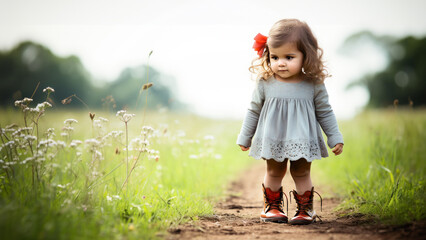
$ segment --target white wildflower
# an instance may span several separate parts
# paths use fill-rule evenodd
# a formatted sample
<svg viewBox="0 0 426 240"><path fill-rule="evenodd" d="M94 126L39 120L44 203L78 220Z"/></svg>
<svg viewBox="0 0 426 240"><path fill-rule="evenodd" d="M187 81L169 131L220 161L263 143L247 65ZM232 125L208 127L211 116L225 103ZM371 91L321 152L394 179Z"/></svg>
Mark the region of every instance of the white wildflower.
<svg viewBox="0 0 426 240"><path fill-rule="evenodd" d="M159 155L150 155L149 154L148 159L153 160L158 160L159 159Z"/></svg>
<svg viewBox="0 0 426 240"><path fill-rule="evenodd" d="M14 143L16 142L12 140L7 142L3 145L6 147L13 148L11 147L15 146L16 143Z"/></svg>
<svg viewBox="0 0 426 240"><path fill-rule="evenodd" d="M106 196L107 201L112 201L112 197L108 196Z"/></svg>
<svg viewBox="0 0 426 240"><path fill-rule="evenodd" d="M65 142L64 142L60 140L58 140L57 143L58 146L61 147L65 148L66 146Z"/></svg>
<svg viewBox="0 0 426 240"><path fill-rule="evenodd" d="M131 140L131 144L140 145L142 141L142 139L140 138L135 138Z"/></svg>
<svg viewBox="0 0 426 240"><path fill-rule="evenodd" d="M18 100L14 102L14 104L17 108L18 107L26 108L26 104L27 105L33 101L33 99L25 97L23 100Z"/></svg>
<svg viewBox="0 0 426 240"><path fill-rule="evenodd" d="M62 135L60 136L64 137L68 137L70 135L68 133L64 132L60 134Z"/></svg>
<svg viewBox="0 0 426 240"><path fill-rule="evenodd" d="M142 129L142 134L150 134L155 131L154 130L152 127L148 126L143 126Z"/></svg>
<svg viewBox="0 0 426 240"><path fill-rule="evenodd" d="M74 131L74 128L70 126L65 126L61 129L63 130L61 131L70 132Z"/></svg>
<svg viewBox="0 0 426 240"><path fill-rule="evenodd" d="M55 136L54 130L55 132L54 128L48 128L45 133L45 134L47 137L47 138Z"/></svg>
<svg viewBox="0 0 426 240"><path fill-rule="evenodd" d="M124 114L123 117L123 122L128 122L136 115L134 114Z"/></svg>
<svg viewBox="0 0 426 240"><path fill-rule="evenodd" d="M21 100L16 100L14 104L16 107L21 106L23 103L23 101Z"/></svg>
<svg viewBox="0 0 426 240"><path fill-rule="evenodd" d="M78 121L74 119L66 119L64 122L64 124L68 124L71 125L73 123L78 123Z"/></svg>
<svg viewBox="0 0 426 240"><path fill-rule="evenodd" d="M25 107L24 112L27 111L31 112L32 113L39 113L40 111L40 109L36 108L26 108Z"/></svg>
<svg viewBox="0 0 426 240"><path fill-rule="evenodd" d="M119 136L123 135L123 131L113 131L110 133L114 138L118 138Z"/></svg>
<svg viewBox="0 0 426 240"><path fill-rule="evenodd" d="M48 140L44 140L40 141L38 146L41 147L53 147L57 146L57 142L51 139L46 139Z"/></svg>
<svg viewBox="0 0 426 240"><path fill-rule="evenodd" d="M23 162L22 160L21 164L26 164L28 162L35 160L35 157L30 157L26 158Z"/></svg>
<svg viewBox="0 0 426 240"><path fill-rule="evenodd" d="M93 121L94 126L98 128L102 128L102 126L101 121L96 119L96 120Z"/></svg>
<svg viewBox="0 0 426 240"><path fill-rule="evenodd" d="M54 89L50 87L45 87L47 88L43 89L43 92L49 92L47 93L55 92L55 90Z"/></svg>
<svg viewBox="0 0 426 240"><path fill-rule="evenodd" d="M118 117L122 117L126 112L126 110L121 110L117 112L116 115Z"/></svg>
<svg viewBox="0 0 426 240"><path fill-rule="evenodd" d="M52 163L51 166L51 168L59 168L60 166L60 165L56 163Z"/></svg>
<svg viewBox="0 0 426 240"><path fill-rule="evenodd" d="M102 153L100 151L96 150L94 153L95 156L93 156L97 159L102 160L103 158Z"/></svg>
<svg viewBox="0 0 426 240"><path fill-rule="evenodd" d="M21 132L21 130L19 129L17 130L12 133L12 137L16 137L14 138L18 137Z"/></svg>
<svg viewBox="0 0 426 240"><path fill-rule="evenodd" d="M25 141L33 142L33 141L37 140L37 137L36 137L32 135L25 135L24 138Z"/></svg>
<svg viewBox="0 0 426 240"><path fill-rule="evenodd" d="M126 113L126 110L121 110L117 112L116 116L119 117L120 120L126 123L130 121L135 115L136 114L130 114Z"/></svg>
<svg viewBox="0 0 426 240"><path fill-rule="evenodd" d="M119 200L122 198L118 195L113 195L112 198L114 199Z"/></svg>
<svg viewBox="0 0 426 240"><path fill-rule="evenodd" d="M2 132L5 133L9 132L13 132L16 131L12 128L10 129L6 129L2 128Z"/></svg>
<svg viewBox="0 0 426 240"><path fill-rule="evenodd" d="M150 145L149 141L147 140L145 140L141 142L141 145L144 147L146 147Z"/></svg>
<svg viewBox="0 0 426 240"><path fill-rule="evenodd" d="M75 148L81 144L82 144L82 141L78 140L72 140L70 144L70 147Z"/></svg>
<svg viewBox="0 0 426 240"><path fill-rule="evenodd" d="M200 157L194 154L192 154L188 157L191 159L197 159Z"/></svg>
<svg viewBox="0 0 426 240"><path fill-rule="evenodd" d="M48 107L52 107L52 105L51 104L47 102L42 102L44 103L40 103L36 106L35 110L36 112L40 112L42 111Z"/></svg>
<svg viewBox="0 0 426 240"><path fill-rule="evenodd" d="M22 101L23 101L23 103L27 105L28 104L33 101L33 99L25 97Z"/></svg>
<svg viewBox="0 0 426 240"><path fill-rule="evenodd" d="M100 120L103 122L109 122L109 120L105 118L101 117L99 117L99 121Z"/></svg>
<svg viewBox="0 0 426 240"><path fill-rule="evenodd" d="M101 144L98 140L91 138L93 139L87 139L85 140L85 144L87 144L95 146L99 146Z"/></svg>

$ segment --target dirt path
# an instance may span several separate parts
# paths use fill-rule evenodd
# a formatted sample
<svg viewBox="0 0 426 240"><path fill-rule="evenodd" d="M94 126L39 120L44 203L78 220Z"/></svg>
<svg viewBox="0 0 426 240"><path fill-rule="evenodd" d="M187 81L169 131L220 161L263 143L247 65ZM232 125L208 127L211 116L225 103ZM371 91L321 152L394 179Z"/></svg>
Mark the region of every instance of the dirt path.
<svg viewBox="0 0 426 240"><path fill-rule="evenodd" d="M177 239L277 239L296 239L300 240L307 239L328 239L426 239L425 224L418 225L412 224L398 228L373 225L369 225L362 217L340 217L332 210L339 204L340 200L335 198L323 198L323 212L320 211L320 201L317 195L314 196L314 208L321 217L322 221L310 225L300 226L293 226L288 224L270 223L264 223L260 222L259 217L263 204L261 185L265 168L262 162L245 171L237 181L231 184L228 195L225 201L218 203L215 209L215 215L207 217L202 217L200 221L190 222L176 228L169 229L169 234L166 238L170 240ZM284 180L284 190L286 194L295 187L288 173ZM293 200L289 207L289 213L290 217L294 215L296 206ZM321 192L327 186L316 186L315 189Z"/></svg>

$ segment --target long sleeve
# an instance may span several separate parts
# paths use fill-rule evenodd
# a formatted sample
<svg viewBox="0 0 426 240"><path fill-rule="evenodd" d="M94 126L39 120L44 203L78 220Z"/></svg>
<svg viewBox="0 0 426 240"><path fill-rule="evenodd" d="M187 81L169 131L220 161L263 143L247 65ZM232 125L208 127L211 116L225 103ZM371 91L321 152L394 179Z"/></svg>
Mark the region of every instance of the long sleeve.
<svg viewBox="0 0 426 240"><path fill-rule="evenodd" d="M263 80L258 80L256 87L253 92L251 101L247 112L239 135L237 140L237 144L242 146L249 147L251 146L251 142L252 138L255 133L257 126L259 118L260 113L264 103L265 97L264 93Z"/></svg>
<svg viewBox="0 0 426 240"><path fill-rule="evenodd" d="M334 113L329 102L328 94L324 84L316 84L315 87L314 99L315 105L315 109L316 117L321 127L327 136L327 143L330 148L333 148L336 144L341 143L343 144L343 136L339 130L336 118Z"/></svg>

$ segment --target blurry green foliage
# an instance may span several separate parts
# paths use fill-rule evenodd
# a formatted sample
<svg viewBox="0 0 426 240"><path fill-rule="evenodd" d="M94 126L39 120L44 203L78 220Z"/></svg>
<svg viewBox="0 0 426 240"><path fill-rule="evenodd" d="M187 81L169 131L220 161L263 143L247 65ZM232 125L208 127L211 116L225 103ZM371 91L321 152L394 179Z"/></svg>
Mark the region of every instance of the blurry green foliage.
<svg viewBox="0 0 426 240"><path fill-rule="evenodd" d="M61 104L61 100L75 94L92 108L100 108L101 106L110 110L116 110L127 107L143 107L146 99L145 94L149 94L148 108L154 108L165 107L171 109L181 108L182 104L177 101L169 88L173 86L174 79L158 72L154 68L143 65L137 67L124 69L116 80L101 87L93 86L92 78L77 56L59 57L46 47L30 41L20 43L9 51L0 51L0 105L9 106L16 100L26 97L31 97L39 81L40 85L34 97L35 102L41 102L45 96L41 91L49 86L55 89L55 93L50 95L49 101L55 106L66 106ZM154 84L148 91L143 91L139 97L138 103L136 104L141 87L148 81ZM68 106L81 107L85 106L74 97Z"/></svg>
<svg viewBox="0 0 426 240"><path fill-rule="evenodd" d="M398 99L399 104L419 106L426 105L426 37L420 38L409 36L398 39L393 37L385 36L377 36L370 32L360 32L349 37L345 42L343 46L345 48L357 47L361 44L366 43L366 40L372 42L385 52L388 59L388 63L385 69L362 77L356 82L348 86L362 85L366 87L370 94L368 107L385 107L393 104L394 100ZM364 56L367 58L370 56Z"/></svg>

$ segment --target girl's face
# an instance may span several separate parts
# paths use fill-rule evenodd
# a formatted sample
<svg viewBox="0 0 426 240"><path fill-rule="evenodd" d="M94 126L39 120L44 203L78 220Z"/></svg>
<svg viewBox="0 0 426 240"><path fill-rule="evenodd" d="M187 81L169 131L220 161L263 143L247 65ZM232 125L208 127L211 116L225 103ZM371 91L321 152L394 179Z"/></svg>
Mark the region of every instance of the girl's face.
<svg viewBox="0 0 426 240"><path fill-rule="evenodd" d="M303 61L303 53L299 51L295 43L286 43L279 47L275 48L269 47L270 55L270 65L272 72L273 70L274 75L277 80L288 81L294 81L301 80L300 75L302 71Z"/></svg>

